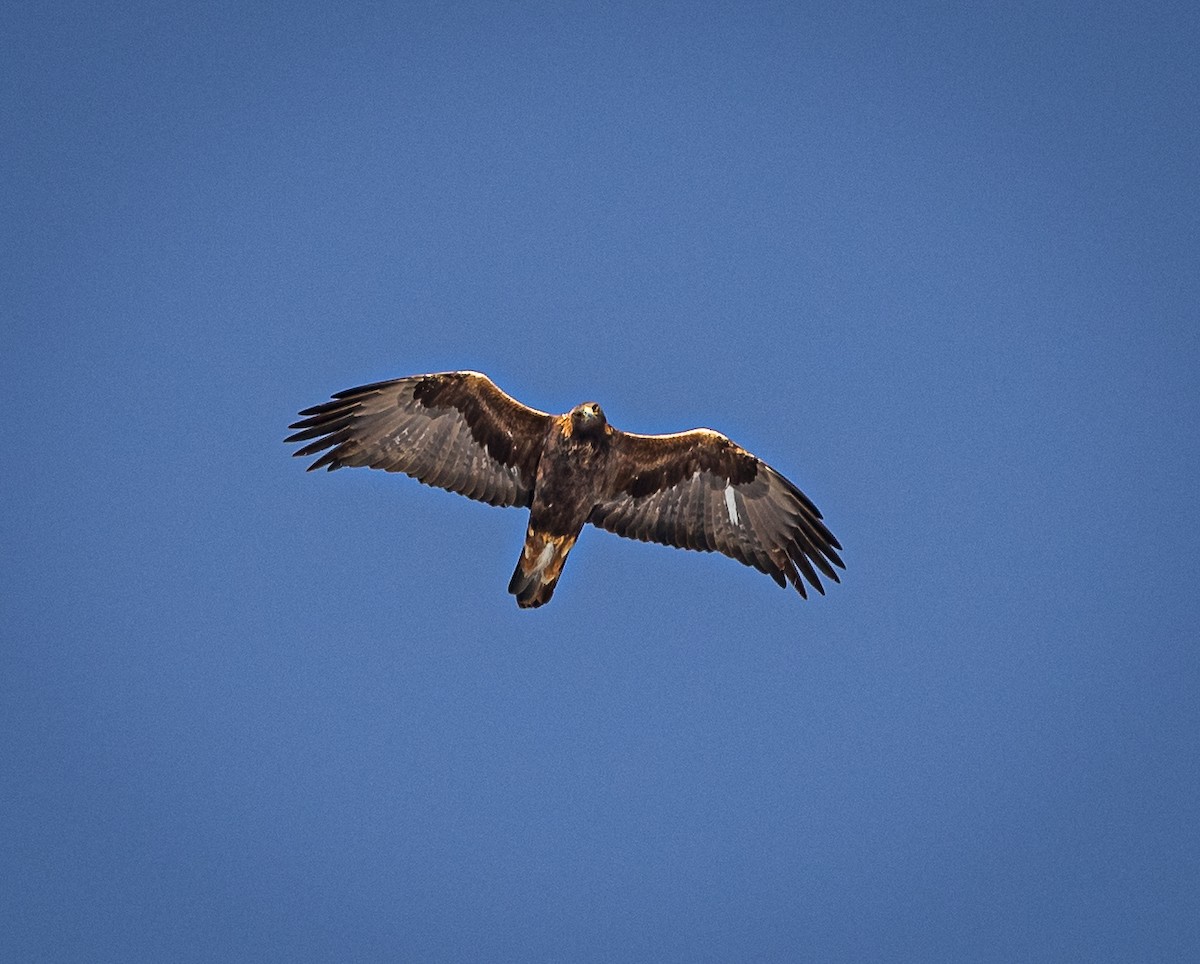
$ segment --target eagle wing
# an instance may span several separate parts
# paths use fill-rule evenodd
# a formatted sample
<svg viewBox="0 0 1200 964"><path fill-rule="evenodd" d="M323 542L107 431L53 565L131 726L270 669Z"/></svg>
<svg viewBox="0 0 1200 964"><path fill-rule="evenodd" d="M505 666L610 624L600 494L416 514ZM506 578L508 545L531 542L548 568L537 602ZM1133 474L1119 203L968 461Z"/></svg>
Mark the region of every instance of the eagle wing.
<svg viewBox="0 0 1200 964"><path fill-rule="evenodd" d="M537 468L551 416L518 403L482 374L474 372L449 372L408 377L363 386L336 393L330 401L299 412L303 418L288 427L299 430L284 441L309 442L293 454L302 458L324 452L308 469L366 466L410 475L425 484L440 487L496 506L529 506Z"/></svg>
<svg viewBox="0 0 1200 964"><path fill-rule="evenodd" d="M782 587L788 582L806 599L805 580L820 593L825 593L816 570L838 583L835 567L845 568L837 552L841 547L824 523L815 505L784 476L721 434L704 428L672 435L650 436L614 431L609 489L588 518L594 525L625 537L688 549L720 552L771 576Z"/></svg>

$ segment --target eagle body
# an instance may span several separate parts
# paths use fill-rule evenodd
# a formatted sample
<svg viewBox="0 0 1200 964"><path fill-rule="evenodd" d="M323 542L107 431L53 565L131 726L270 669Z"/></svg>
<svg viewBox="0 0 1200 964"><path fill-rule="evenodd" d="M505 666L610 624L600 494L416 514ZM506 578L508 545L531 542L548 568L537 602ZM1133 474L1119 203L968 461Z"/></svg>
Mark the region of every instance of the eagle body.
<svg viewBox="0 0 1200 964"><path fill-rule="evenodd" d="M718 551L771 576L781 587L790 584L806 598L805 583L824 593L817 571L836 582L840 547L811 501L782 475L720 433L705 429L653 437L613 429L598 404L587 402L557 417L521 405L479 372L449 372L407 377L339 392L329 402L303 410L286 442L306 442L294 455L320 455L308 469L365 466L408 474L424 482L494 505L529 507L530 513L525 542L508 588L522 608L538 607L550 600L569 553L587 522L625 537L702 551Z"/></svg>
<svg viewBox="0 0 1200 964"><path fill-rule="evenodd" d="M546 603L552 594L567 556L607 487L613 430L608 426L598 405L588 403L552 420L538 465L526 541L508 588L522 608L532 608Z"/></svg>
<svg viewBox="0 0 1200 964"><path fill-rule="evenodd" d="M566 415L555 418L547 435L537 469L530 518L531 523L556 535L573 535L578 533L608 485L613 430L605 424L595 425L586 429L577 427L574 423L603 422L603 414L575 415L579 411L599 413L599 407L590 403Z"/></svg>

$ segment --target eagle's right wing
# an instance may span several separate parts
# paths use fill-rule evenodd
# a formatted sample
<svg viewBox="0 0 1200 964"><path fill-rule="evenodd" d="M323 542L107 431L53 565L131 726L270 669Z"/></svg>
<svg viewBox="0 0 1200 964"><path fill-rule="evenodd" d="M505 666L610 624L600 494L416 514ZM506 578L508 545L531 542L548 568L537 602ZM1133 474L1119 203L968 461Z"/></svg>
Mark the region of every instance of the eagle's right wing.
<svg viewBox="0 0 1200 964"><path fill-rule="evenodd" d="M329 471L346 466L364 466L408 474L429 485L444 488L493 505L530 506L538 462L552 417L516 402L481 373L449 372L408 377L368 385L336 393L331 401L299 412L304 418L288 427L299 430L285 440L290 443L313 440L293 454L303 457L325 452L308 469L327 467Z"/></svg>
<svg viewBox="0 0 1200 964"><path fill-rule="evenodd" d="M807 595L804 581L823 594L819 573L838 582L836 568L845 568L837 550L842 548L825 524L816 506L793 484L780 473L718 432L699 429L672 435L652 436L614 432L609 489L588 519L592 524L625 537L688 549L720 552L771 576L781 587L789 582L803 596Z"/></svg>

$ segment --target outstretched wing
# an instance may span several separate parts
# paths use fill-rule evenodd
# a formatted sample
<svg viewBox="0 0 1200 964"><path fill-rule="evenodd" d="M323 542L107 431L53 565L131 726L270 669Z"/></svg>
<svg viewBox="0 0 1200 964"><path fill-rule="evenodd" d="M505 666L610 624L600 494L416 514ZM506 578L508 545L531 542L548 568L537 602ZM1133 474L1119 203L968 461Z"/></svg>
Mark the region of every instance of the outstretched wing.
<svg viewBox="0 0 1200 964"><path fill-rule="evenodd" d="M614 431L608 495L593 511L588 521L618 535L688 549L720 552L771 576L782 587L789 581L804 598L808 597L803 579L819 592L824 593L817 570L837 583L836 567L845 568L837 552L841 546L822 521L821 513L799 489L779 473L723 435L705 428L673 435L649 436Z"/></svg>
<svg viewBox="0 0 1200 964"><path fill-rule="evenodd" d="M529 506L538 463L551 417L515 401L484 375L473 372L450 372L415 376L366 385L334 394L333 400L298 413L305 417L288 427L300 430L286 439L288 443L313 440L293 454L302 457L324 452L309 468L334 470L346 466L364 466L409 474L427 485L441 487L493 505Z"/></svg>

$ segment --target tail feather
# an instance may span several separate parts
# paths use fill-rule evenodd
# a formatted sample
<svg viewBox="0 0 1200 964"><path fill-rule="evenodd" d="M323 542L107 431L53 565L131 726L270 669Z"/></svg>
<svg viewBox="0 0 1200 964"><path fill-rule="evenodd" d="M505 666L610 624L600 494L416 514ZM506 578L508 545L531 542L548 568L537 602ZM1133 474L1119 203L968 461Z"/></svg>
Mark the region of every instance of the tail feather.
<svg viewBox="0 0 1200 964"><path fill-rule="evenodd" d="M578 536L556 536L534 530L531 525L527 533L526 542L509 584L508 591L517 597L517 603L522 608L537 608L550 600L567 557Z"/></svg>

